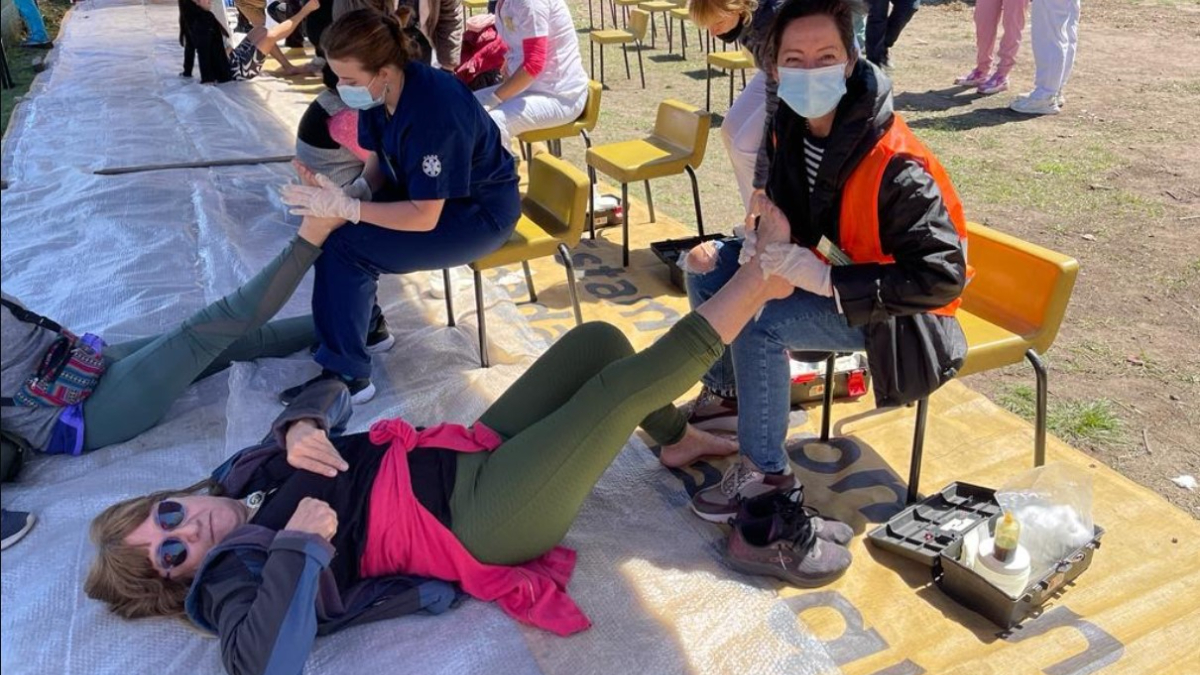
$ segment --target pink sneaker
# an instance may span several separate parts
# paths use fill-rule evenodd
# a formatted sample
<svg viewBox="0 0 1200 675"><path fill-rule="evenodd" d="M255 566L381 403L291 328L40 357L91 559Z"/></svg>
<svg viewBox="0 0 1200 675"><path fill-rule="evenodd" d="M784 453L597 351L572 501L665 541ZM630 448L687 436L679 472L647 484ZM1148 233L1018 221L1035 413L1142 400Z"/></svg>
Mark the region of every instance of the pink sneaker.
<svg viewBox="0 0 1200 675"><path fill-rule="evenodd" d="M987 73L976 68L966 75L956 78L954 82L956 85L967 86L978 86L984 83L988 78Z"/></svg>
<svg viewBox="0 0 1200 675"><path fill-rule="evenodd" d="M980 94L989 95L999 93L1007 90L1008 86L1008 79L1006 75L995 74L977 87L977 92Z"/></svg>

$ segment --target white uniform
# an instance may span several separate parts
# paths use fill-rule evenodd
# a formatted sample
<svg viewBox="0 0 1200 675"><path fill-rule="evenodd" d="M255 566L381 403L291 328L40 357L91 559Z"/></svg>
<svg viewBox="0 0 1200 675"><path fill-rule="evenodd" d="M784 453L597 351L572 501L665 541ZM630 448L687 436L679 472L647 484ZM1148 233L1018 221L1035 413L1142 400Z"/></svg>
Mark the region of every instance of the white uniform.
<svg viewBox="0 0 1200 675"><path fill-rule="evenodd" d="M1075 57L1078 39L1078 26L1080 14L1080 0L1033 0L1031 12L1031 39L1035 60L1035 87L1031 94L1032 99L1049 99L1060 94L1068 82Z"/></svg>
<svg viewBox="0 0 1200 675"><path fill-rule="evenodd" d="M490 110L490 116L500 129L505 146L511 149L511 138L527 131L557 126L571 122L581 114L586 104L588 87L588 77L582 65L574 22L564 0L501 0L496 9L498 33L508 47L505 67L510 76L521 68L525 60L523 40L539 37L547 38L547 53L544 67L527 89ZM476 91L477 98L486 104L499 86Z"/></svg>

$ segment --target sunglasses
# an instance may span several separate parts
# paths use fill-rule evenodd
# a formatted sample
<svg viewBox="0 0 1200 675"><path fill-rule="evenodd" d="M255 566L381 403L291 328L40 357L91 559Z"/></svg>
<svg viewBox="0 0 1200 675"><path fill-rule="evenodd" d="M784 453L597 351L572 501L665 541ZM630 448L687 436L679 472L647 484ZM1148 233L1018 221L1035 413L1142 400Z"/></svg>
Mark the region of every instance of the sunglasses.
<svg viewBox="0 0 1200 675"><path fill-rule="evenodd" d="M166 571L184 564L187 558L188 552L187 545L178 538L171 537L163 540L158 549L157 559L160 567ZM155 521L158 527L164 532L170 532L181 525L187 516L184 507L181 503L171 500L165 500L158 503L155 513Z"/></svg>

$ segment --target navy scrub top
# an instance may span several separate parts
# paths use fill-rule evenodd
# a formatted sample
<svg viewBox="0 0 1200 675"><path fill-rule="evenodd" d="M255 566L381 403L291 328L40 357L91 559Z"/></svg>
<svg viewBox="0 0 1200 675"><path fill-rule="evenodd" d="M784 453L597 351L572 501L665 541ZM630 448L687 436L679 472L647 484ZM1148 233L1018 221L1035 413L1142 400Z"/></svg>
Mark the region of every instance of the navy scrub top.
<svg viewBox="0 0 1200 675"><path fill-rule="evenodd" d="M503 146L499 130L468 87L450 74L419 62L410 62L404 69L405 85L397 108L389 120L385 105L359 113L359 143L363 148L377 153L388 185L375 199L382 201L427 200L467 200L485 205L496 196L507 202L517 194L518 178L514 158Z"/></svg>

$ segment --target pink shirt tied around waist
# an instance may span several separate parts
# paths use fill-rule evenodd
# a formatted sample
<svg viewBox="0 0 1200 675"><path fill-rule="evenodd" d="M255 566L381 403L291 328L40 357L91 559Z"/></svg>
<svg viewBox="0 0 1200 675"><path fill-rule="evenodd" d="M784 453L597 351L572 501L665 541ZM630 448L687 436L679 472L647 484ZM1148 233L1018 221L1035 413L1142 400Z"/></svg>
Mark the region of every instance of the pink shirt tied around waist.
<svg viewBox="0 0 1200 675"><path fill-rule="evenodd" d="M564 636L590 628L590 621L565 591L576 562L576 552L560 545L538 558L514 567L480 563L448 529L419 503L412 490L407 453L418 447L442 448L459 452L492 451L503 442L499 435L479 422L470 428L447 423L421 431L399 418L376 422L369 431L370 442L379 445L390 443L371 492L366 546L361 562L362 577L377 577L403 573L458 582L466 593L479 600L496 602L508 614L519 621Z"/></svg>

